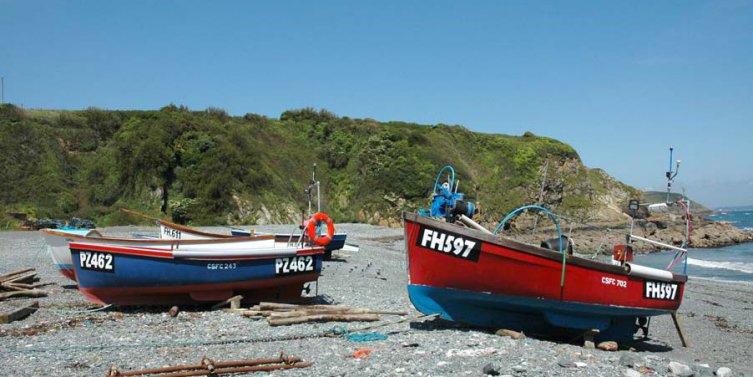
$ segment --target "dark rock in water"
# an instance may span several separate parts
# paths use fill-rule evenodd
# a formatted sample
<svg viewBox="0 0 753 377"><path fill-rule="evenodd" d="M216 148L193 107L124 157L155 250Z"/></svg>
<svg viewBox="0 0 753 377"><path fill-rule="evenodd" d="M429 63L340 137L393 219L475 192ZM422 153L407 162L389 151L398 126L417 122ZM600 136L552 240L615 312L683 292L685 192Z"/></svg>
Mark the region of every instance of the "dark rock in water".
<svg viewBox="0 0 753 377"><path fill-rule="evenodd" d="M640 366L640 358L636 355L632 353L625 353L620 357L619 361L619 364L623 366L630 367L635 367Z"/></svg>
<svg viewBox="0 0 753 377"><path fill-rule="evenodd" d="M500 374L497 367L492 364L493 363L488 363L483 367L482 372L487 375L489 375L496 376Z"/></svg>
<svg viewBox="0 0 753 377"><path fill-rule="evenodd" d="M668 370L670 371L673 376L684 377L689 377L694 376L695 373L693 371L690 367L684 364L677 362L671 361L668 366Z"/></svg>

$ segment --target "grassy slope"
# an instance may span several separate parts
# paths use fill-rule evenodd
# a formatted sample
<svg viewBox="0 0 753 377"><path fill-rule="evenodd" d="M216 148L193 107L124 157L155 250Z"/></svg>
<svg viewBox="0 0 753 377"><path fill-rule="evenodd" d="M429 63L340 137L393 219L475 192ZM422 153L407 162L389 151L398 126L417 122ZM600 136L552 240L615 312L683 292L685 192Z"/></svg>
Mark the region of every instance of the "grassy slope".
<svg viewBox="0 0 753 377"><path fill-rule="evenodd" d="M166 192L166 209L176 220L195 224L254 223L263 217L262 205L277 221L291 221L305 206L304 186L310 178L312 162L318 162L318 176L321 181L325 208L339 221L376 221L399 218L400 211L425 206L438 169L446 163L455 166L462 190L473 199L479 186L485 211L492 219L520 205L538 200L542 167L548 160L555 178L558 167L569 166L567 176L548 189L543 203L565 212L594 210L589 196L607 185L607 175L583 167L576 152L569 146L555 140L530 134L515 136L474 133L462 127L442 125L428 126L399 122L379 122L369 119L353 119L310 109L287 111L277 120L253 114L232 118L221 110L192 111L170 105L158 111L109 111L93 109L78 111L21 110L9 105L0 107L0 143L4 149L20 152L0 156L0 210L24 210L38 217L93 216L102 225L133 221L116 210L125 206L158 215Z"/></svg>

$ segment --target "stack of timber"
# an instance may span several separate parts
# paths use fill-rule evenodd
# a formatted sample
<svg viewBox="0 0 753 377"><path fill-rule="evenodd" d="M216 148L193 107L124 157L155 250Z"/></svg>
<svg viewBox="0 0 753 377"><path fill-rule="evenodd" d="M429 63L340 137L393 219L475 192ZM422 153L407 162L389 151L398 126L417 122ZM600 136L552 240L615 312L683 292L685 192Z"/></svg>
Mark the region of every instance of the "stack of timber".
<svg viewBox="0 0 753 377"><path fill-rule="evenodd" d="M1 275L0 276L0 300L3 300L14 297L40 297L47 296L47 292L36 288L46 285L42 283L36 283L39 281L34 268L27 268Z"/></svg>
<svg viewBox="0 0 753 377"><path fill-rule="evenodd" d="M47 292L42 290L36 289L46 284L36 283L39 281L34 268L27 268L0 275L0 301L16 297L40 297L47 296ZM36 300L28 304L9 312L0 312L0 323L8 323L25 318L34 312L39 308L39 304Z"/></svg>
<svg viewBox="0 0 753 377"><path fill-rule="evenodd" d="M244 316L258 318L266 318L269 325L274 326L295 324L313 322L371 322L380 320L379 315L408 315L404 312L381 311L364 308L329 305L299 305L280 303L261 302L260 304L254 306L249 309L229 309L232 311L238 312Z"/></svg>

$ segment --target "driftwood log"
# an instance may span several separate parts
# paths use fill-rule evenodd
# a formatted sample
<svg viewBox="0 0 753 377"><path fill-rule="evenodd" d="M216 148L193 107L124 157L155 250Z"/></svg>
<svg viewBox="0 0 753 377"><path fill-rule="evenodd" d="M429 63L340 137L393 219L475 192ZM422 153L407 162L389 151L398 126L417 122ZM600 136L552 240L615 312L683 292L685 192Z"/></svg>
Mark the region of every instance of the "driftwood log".
<svg viewBox="0 0 753 377"><path fill-rule="evenodd" d="M370 322L377 321L380 319L378 314L319 314L317 315L312 315L281 318L274 318L268 317L268 323L273 326L296 324L310 322L318 322L341 321L347 322L352 321Z"/></svg>
<svg viewBox="0 0 753 377"><path fill-rule="evenodd" d="M0 292L0 301L8 298L17 297L43 297L49 294L45 291L35 289L30 290L15 290L7 292Z"/></svg>
<svg viewBox="0 0 753 377"><path fill-rule="evenodd" d="M343 322L356 321L362 321L367 322L380 320L379 314L396 315L408 315L404 312L388 311L382 311L365 308L331 305L301 305L278 303L263 302L248 309L227 309L225 310L236 312L247 317L262 318L266 318L269 324L273 326L312 322L316 322L339 321Z"/></svg>

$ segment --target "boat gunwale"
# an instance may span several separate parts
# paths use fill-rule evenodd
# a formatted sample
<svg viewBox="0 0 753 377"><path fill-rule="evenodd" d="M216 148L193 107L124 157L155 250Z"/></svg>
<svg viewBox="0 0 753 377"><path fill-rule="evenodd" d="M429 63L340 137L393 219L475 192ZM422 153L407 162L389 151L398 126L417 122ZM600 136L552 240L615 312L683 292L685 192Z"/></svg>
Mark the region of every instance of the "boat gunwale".
<svg viewBox="0 0 753 377"><path fill-rule="evenodd" d="M487 234L474 229L462 227L457 225L432 219L413 212L403 211L403 221L410 221L420 225L428 226L470 237L475 238L487 243L520 252L560 262L562 261L562 254L558 251L551 250L528 244L507 238L502 238ZM645 280L651 280L628 274L627 267L613 265L587 259L572 255L566 255L567 264L589 269L596 270L628 277L636 277ZM679 274L672 272L672 281L683 283L688 280L687 275ZM406 233L405 241L407 246L408 238Z"/></svg>
<svg viewBox="0 0 753 377"><path fill-rule="evenodd" d="M177 244L186 245L196 244L227 243L235 243L266 240L275 240L275 235L265 235L250 237L236 237L205 239L192 239L188 240L174 239L143 239L131 238L109 237L92 237L74 234L58 231L54 229L40 229L41 232L51 235L80 240L87 240L97 242L116 242L129 244L134 243L153 245L173 245Z"/></svg>

